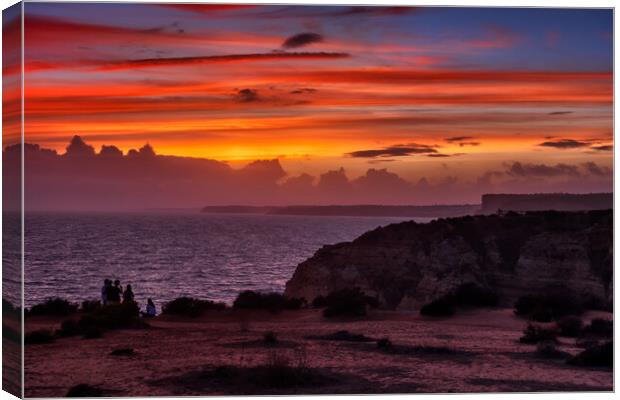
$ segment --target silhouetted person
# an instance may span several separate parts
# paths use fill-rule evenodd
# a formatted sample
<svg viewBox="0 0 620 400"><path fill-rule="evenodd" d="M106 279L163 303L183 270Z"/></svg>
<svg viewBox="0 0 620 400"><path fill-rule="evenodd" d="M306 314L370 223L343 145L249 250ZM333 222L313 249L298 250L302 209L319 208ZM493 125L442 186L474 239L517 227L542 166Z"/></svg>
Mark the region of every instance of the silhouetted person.
<svg viewBox="0 0 620 400"><path fill-rule="evenodd" d="M132 289L132 287L129 283L126 287L125 291L123 293L123 303L129 303L134 302L134 295Z"/></svg>
<svg viewBox="0 0 620 400"><path fill-rule="evenodd" d="M113 304L120 304L121 300L122 292L122 288L119 280L116 280L113 285L114 286L110 285L110 289L107 297L108 303Z"/></svg>
<svg viewBox="0 0 620 400"><path fill-rule="evenodd" d="M149 317L147 318L155 317L156 315L156 308L154 303L151 298L148 298L146 308L146 313L143 314L144 317Z"/></svg>
<svg viewBox="0 0 620 400"><path fill-rule="evenodd" d="M120 296L121 294L122 296L123 290L121 283L120 285L120 280L116 279L114 282L115 289L116 287Z"/></svg>
<svg viewBox="0 0 620 400"><path fill-rule="evenodd" d="M107 305L108 301L108 294L110 291L111 285L111 281L108 279L104 279L104 284L101 289L101 301L103 306Z"/></svg>

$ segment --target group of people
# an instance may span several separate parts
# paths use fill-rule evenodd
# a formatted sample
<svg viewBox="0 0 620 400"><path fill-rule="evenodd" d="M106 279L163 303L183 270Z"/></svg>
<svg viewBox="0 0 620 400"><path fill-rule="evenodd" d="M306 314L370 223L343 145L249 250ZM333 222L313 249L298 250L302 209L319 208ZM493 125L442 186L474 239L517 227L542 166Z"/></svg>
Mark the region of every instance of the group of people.
<svg viewBox="0 0 620 400"><path fill-rule="evenodd" d="M135 303L134 295L131 284L127 284L124 291L119 279L113 281L105 278L103 287L101 289L101 301L103 306L125 303ZM145 317L152 317L156 316L156 310L155 305L152 299L148 297L146 308L146 312L141 313Z"/></svg>
<svg viewBox="0 0 620 400"><path fill-rule="evenodd" d="M109 279L104 279L104 285L101 290L102 305L115 304L120 304L122 298L122 302L134 302L134 296L131 285L127 285L124 291L119 279L113 282Z"/></svg>

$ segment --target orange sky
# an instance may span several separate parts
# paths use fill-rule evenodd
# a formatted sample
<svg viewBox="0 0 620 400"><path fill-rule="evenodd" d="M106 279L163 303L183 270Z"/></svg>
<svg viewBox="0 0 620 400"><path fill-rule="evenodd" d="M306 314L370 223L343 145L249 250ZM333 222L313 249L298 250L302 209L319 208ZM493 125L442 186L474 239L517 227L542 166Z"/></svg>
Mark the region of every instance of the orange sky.
<svg viewBox="0 0 620 400"><path fill-rule="evenodd" d="M373 10L354 13L347 7L194 7L165 7L153 5L93 5L28 3L25 20L25 140L63 152L70 137L78 133L97 148L112 143L124 151L150 143L158 153L223 160L239 166L251 160L279 158L287 171L317 173L342 166L356 176L376 164L412 178L438 176L449 167L453 174L479 174L506 161L527 161L537 163L575 163L591 161L612 165L612 82L608 13L531 11L525 24L523 11L500 10L460 15L449 9ZM7 144L17 136L16 122L5 115ZM584 20L580 38L570 31L576 17ZM15 106L19 100L18 93L6 93L5 107ZM19 72L7 67L4 76Z"/></svg>

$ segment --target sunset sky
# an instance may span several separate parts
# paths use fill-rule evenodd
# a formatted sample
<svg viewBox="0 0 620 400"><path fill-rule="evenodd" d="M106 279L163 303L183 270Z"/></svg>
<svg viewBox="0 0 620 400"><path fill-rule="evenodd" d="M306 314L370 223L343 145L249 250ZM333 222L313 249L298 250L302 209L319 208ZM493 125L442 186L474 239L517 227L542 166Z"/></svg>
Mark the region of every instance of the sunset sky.
<svg viewBox="0 0 620 400"><path fill-rule="evenodd" d="M613 151L612 100L612 10L476 8L419 8L324 6L263 6L25 3L25 141L63 152L70 138L77 133L96 148L113 143L124 151L150 143L159 154L199 157L225 161L235 168L257 159L278 159L287 173L316 175L343 167L351 179L364 174L369 168L385 168L408 180L479 179L483 174L516 162L526 167L567 165L582 168L592 162L601 168L611 168Z"/></svg>

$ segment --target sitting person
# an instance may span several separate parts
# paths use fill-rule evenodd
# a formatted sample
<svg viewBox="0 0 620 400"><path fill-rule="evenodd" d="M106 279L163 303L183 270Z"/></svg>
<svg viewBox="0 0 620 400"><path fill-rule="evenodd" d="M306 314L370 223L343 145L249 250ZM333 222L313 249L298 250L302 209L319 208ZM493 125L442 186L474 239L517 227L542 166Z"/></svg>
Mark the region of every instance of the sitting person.
<svg viewBox="0 0 620 400"><path fill-rule="evenodd" d="M148 298L146 308L146 312L144 313L143 314L144 317L151 318L156 316L156 308L154 303L151 298Z"/></svg>
<svg viewBox="0 0 620 400"><path fill-rule="evenodd" d="M132 289L132 287L129 283L126 287L125 291L123 293L123 303L129 303L134 302L134 295Z"/></svg>

